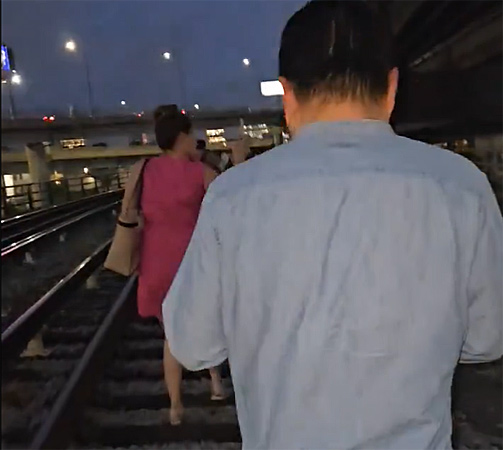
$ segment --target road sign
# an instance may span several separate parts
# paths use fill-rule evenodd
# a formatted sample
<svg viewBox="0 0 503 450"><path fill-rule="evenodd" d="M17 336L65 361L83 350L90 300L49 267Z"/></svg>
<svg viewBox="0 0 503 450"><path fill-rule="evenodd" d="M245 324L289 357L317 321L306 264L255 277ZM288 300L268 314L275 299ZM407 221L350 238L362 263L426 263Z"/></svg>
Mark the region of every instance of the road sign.
<svg viewBox="0 0 503 450"><path fill-rule="evenodd" d="M10 72L11 70L11 66L8 49L5 45L1 45L1 67L2 71L6 71Z"/></svg>
<svg viewBox="0 0 503 450"><path fill-rule="evenodd" d="M271 81L264 81L260 83L260 86L262 95L267 97L270 96L282 96L284 95L284 91L282 86L279 80L275 80Z"/></svg>
<svg viewBox="0 0 503 450"><path fill-rule="evenodd" d="M6 83L8 79L10 79L12 73L15 72L14 69L13 58L11 49L6 46L7 45L1 44L1 75L2 83Z"/></svg>

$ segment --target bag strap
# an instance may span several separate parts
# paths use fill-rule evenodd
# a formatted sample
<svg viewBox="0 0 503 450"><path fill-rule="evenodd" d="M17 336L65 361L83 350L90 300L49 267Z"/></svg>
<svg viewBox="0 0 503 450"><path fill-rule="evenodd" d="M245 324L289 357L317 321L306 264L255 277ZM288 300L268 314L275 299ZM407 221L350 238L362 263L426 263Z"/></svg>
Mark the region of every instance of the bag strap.
<svg viewBox="0 0 503 450"><path fill-rule="evenodd" d="M130 174L130 178L126 184L121 210L121 216L128 217L128 213L130 210L134 210L138 211L140 207L142 188L143 188L143 176L146 165L149 159L144 159L132 167Z"/></svg>
<svg viewBox="0 0 503 450"><path fill-rule="evenodd" d="M141 200L143 191L144 181L144 175L146 167L151 158L148 158L144 159L143 165L141 169L138 181L138 198L137 209L140 214L142 210Z"/></svg>

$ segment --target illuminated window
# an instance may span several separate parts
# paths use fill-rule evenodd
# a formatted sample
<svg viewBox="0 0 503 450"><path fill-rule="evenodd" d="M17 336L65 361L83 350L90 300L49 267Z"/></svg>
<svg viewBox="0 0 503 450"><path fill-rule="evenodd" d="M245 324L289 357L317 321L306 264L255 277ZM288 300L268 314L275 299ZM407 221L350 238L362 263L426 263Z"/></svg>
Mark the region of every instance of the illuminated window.
<svg viewBox="0 0 503 450"><path fill-rule="evenodd" d="M206 136L211 137L216 136L220 136L224 134L225 133L225 129L207 129L206 132Z"/></svg>
<svg viewBox="0 0 503 450"><path fill-rule="evenodd" d="M219 129L207 129L206 131L207 141L209 146L214 145L221 147L221 146L225 147L227 146L227 142L225 136L224 138L225 129L221 128Z"/></svg>
<svg viewBox="0 0 503 450"><path fill-rule="evenodd" d="M66 149L70 149L82 147L85 147L86 143L85 144L85 139L81 138L77 138L73 139L64 139L60 141L61 147Z"/></svg>
<svg viewBox="0 0 503 450"><path fill-rule="evenodd" d="M269 133L269 129L267 125L265 124L257 124L255 125L244 125L243 127L245 136L246 135L247 135L252 138L259 139L264 139L264 135L268 134Z"/></svg>
<svg viewBox="0 0 503 450"><path fill-rule="evenodd" d="M13 189L14 183L14 176L10 174L5 174L4 176L3 174L4 185L7 198L8 197L10 197L14 195L15 191L14 187Z"/></svg>
<svg viewBox="0 0 503 450"><path fill-rule="evenodd" d="M212 136L208 138L208 143L211 144L218 144L222 143L226 145L226 141L225 137L221 136Z"/></svg>
<svg viewBox="0 0 503 450"><path fill-rule="evenodd" d="M54 182L54 184L59 185L61 185L64 178L63 174L56 171L56 169L50 177L50 180Z"/></svg>

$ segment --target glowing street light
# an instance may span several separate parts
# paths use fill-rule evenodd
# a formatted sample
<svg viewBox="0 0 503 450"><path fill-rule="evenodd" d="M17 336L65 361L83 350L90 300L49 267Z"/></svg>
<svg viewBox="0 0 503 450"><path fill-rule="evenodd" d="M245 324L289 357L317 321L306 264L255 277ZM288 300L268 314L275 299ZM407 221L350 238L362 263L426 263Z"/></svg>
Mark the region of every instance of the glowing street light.
<svg viewBox="0 0 503 450"><path fill-rule="evenodd" d="M242 61L244 66L248 67L249 65L250 67L250 60L248 58L244 58Z"/></svg>
<svg viewBox="0 0 503 450"><path fill-rule="evenodd" d="M181 97L181 106L186 105L186 90L185 79L183 71L181 53L178 53L176 58L174 59L174 63L178 72L179 81L180 85ZM172 54L167 51L162 54L162 56L166 61L170 61L172 58Z"/></svg>
<svg viewBox="0 0 503 450"><path fill-rule="evenodd" d="M65 49L70 52L75 52L76 50L76 45L75 41L71 40L70 40L65 43Z"/></svg>
<svg viewBox="0 0 503 450"><path fill-rule="evenodd" d="M194 108L197 110L201 109L200 108L199 104L194 104Z"/></svg>
<svg viewBox="0 0 503 450"><path fill-rule="evenodd" d="M127 105L126 104L126 101L124 100L123 100L119 103L123 106Z"/></svg>
<svg viewBox="0 0 503 450"><path fill-rule="evenodd" d="M9 111L11 119L15 119L16 115L16 110L14 97L13 86L22 84L22 77L18 74L17 74L15 70L12 70L12 74L9 80L2 80L2 83L6 83L8 92L9 104Z"/></svg>
<svg viewBox="0 0 503 450"><path fill-rule="evenodd" d="M82 61L85 67L86 79L88 99L89 107L90 117L93 117L94 113L93 100L92 89L90 77L89 64L84 50L82 47L81 52ZM71 53L77 53L77 43L73 40L68 40L65 44L65 50Z"/></svg>
<svg viewBox="0 0 503 450"><path fill-rule="evenodd" d="M11 78L11 80L12 84L19 85L22 83L22 79L20 75L18 74L13 74Z"/></svg>

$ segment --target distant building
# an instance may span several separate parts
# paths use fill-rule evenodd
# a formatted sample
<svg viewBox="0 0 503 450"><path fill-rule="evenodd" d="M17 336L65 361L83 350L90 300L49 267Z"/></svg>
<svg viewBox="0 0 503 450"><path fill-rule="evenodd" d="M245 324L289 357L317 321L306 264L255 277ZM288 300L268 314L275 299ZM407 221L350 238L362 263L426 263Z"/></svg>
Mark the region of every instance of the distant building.
<svg viewBox="0 0 503 450"><path fill-rule="evenodd" d="M207 145L208 143L208 150L219 150L227 148L227 140L225 136L225 128L220 128L218 129L206 129Z"/></svg>

